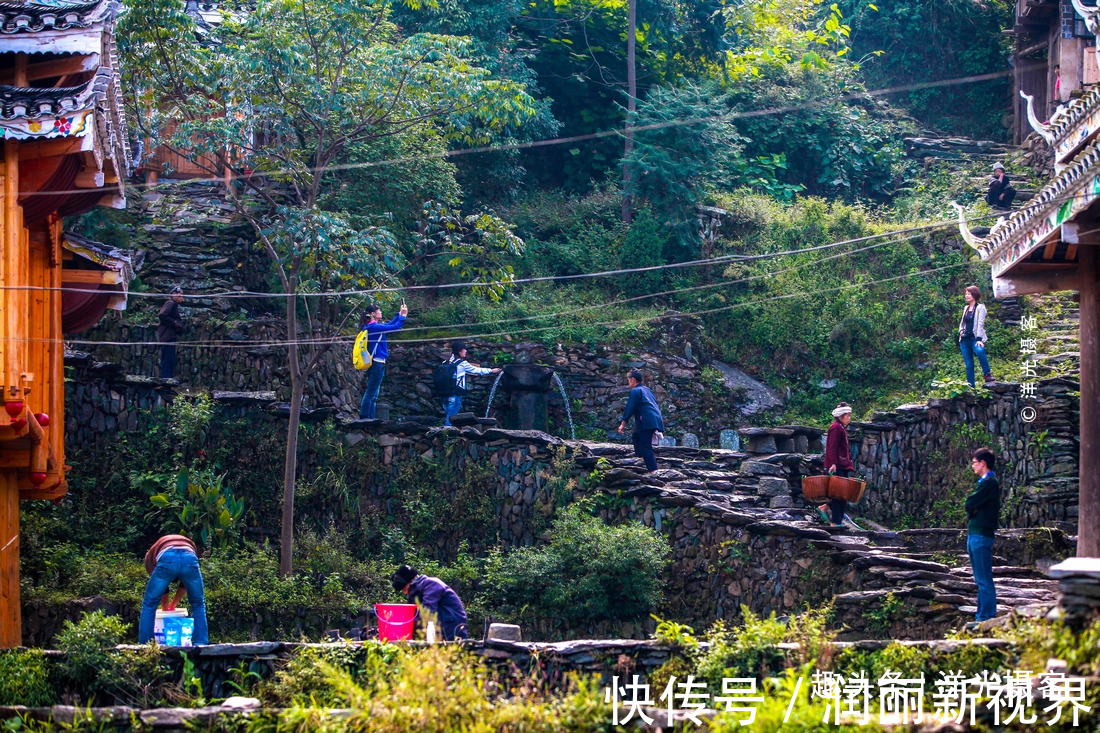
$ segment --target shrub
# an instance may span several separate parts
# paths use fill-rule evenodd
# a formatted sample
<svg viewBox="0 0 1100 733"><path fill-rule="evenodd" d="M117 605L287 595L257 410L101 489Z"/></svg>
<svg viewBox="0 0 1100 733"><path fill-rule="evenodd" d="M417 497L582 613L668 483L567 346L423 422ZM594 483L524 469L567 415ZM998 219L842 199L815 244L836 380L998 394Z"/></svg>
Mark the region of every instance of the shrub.
<svg viewBox="0 0 1100 733"><path fill-rule="evenodd" d="M661 225L647 209L640 212L627 233L621 248L620 257L620 268L631 269L659 266L665 263L664 250L669 235L662 231ZM623 291L630 296L655 292L660 289L662 278L662 270L640 273L634 273L623 278Z"/></svg>
<svg viewBox="0 0 1100 733"><path fill-rule="evenodd" d="M349 703L348 695L333 684L333 670L340 670L350 675L357 685L372 690L392 674L396 665L406 652L398 646L377 642L368 642L359 647L336 646L329 648L303 647L271 678L260 683L257 693L265 705L272 707L313 704L335 707L346 707Z"/></svg>
<svg viewBox="0 0 1100 733"><path fill-rule="evenodd" d="M29 707L40 707L52 705L56 700L54 689L49 680L49 663L41 649L33 649L25 651L0 651L0 705L21 705Z"/></svg>
<svg viewBox="0 0 1100 733"><path fill-rule="evenodd" d="M191 395L178 397L168 408L170 422L169 431L186 446L194 444L200 445L205 441L208 427L213 416L215 408L212 398L209 394L204 392Z"/></svg>
<svg viewBox="0 0 1100 733"><path fill-rule="evenodd" d="M235 497L231 489L223 485L225 474L216 477L211 471L191 471L184 469L177 475L174 492L160 492L150 496L150 502L165 515L164 530L179 533L199 541L205 548L222 547L235 540L241 528L240 521L244 511L244 501Z"/></svg>
<svg viewBox="0 0 1100 733"><path fill-rule="evenodd" d="M697 665L696 672L699 677L708 681L713 689L721 689L722 679L729 677L765 677L782 665L783 655L776 645L784 640L786 633L783 623L777 620L774 612L768 617L758 617L747 606L741 605L743 625L730 631L722 620L717 621L707 635L710 646Z"/></svg>
<svg viewBox="0 0 1100 733"><path fill-rule="evenodd" d="M569 677L558 694L552 697L540 693L535 685L511 684L490 673L478 659L459 647L435 646L426 649L400 651L374 684L362 685L350 669L320 661L316 663L321 683L351 710L335 718L320 700L301 701L279 714L278 730L374 733L411 733L415 731L453 731L464 730L580 733L607 729L608 711L598 682Z"/></svg>
<svg viewBox="0 0 1100 733"><path fill-rule="evenodd" d="M109 667L111 662L109 651L121 643L128 633L129 625L116 616L108 616L101 609L84 615L79 622L66 621L56 640L57 647L65 654L58 666L64 675L81 687L93 688L100 670Z"/></svg>
<svg viewBox="0 0 1100 733"><path fill-rule="evenodd" d="M490 584L498 595L499 605L517 615L527 614L552 616L570 624L583 624L607 620L635 620L643 617L655 608L661 597L661 577L669 547L664 538L654 530L633 522L612 527L585 513L581 507L571 506L560 513L554 523L549 545L538 548L522 548L497 558L490 569Z"/></svg>

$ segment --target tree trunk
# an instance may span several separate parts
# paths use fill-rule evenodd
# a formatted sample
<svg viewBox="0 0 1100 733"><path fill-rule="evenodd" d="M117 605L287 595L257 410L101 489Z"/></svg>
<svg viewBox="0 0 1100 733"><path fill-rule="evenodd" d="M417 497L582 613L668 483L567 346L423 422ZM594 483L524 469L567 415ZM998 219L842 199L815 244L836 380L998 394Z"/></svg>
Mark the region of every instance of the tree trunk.
<svg viewBox="0 0 1100 733"><path fill-rule="evenodd" d="M288 356L291 385L290 412L287 431L287 438L284 473L283 502L281 540L280 576L285 577L293 573L292 553L293 549L294 503L299 428L304 386L298 346L294 342L297 334L296 321L296 297L291 296L287 298L287 328L289 347Z"/></svg>
<svg viewBox="0 0 1100 733"><path fill-rule="evenodd" d="M632 197L630 193L632 182L632 172L628 160L633 148L633 131L635 120L637 90L636 85L636 44L637 0L629 0L627 43L627 65L628 85L627 116L624 133L623 185L622 218L624 224L629 225L632 220Z"/></svg>

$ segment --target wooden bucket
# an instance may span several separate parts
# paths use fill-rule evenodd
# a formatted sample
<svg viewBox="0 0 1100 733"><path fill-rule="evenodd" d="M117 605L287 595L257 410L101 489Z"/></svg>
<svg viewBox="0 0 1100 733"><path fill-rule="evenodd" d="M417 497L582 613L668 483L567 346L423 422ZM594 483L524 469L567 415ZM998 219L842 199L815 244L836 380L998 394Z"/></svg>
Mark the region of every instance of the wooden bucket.
<svg viewBox="0 0 1100 733"><path fill-rule="evenodd" d="M804 476L802 479L802 490L803 498L808 501L825 501L828 497L828 489L830 481L830 476L826 475L819 475L815 476Z"/></svg>
<svg viewBox="0 0 1100 733"><path fill-rule="evenodd" d="M857 479L838 476L835 475L830 477L828 488L828 497L834 499L841 499L849 503L854 504L859 502L864 494L867 485L865 481L861 481Z"/></svg>

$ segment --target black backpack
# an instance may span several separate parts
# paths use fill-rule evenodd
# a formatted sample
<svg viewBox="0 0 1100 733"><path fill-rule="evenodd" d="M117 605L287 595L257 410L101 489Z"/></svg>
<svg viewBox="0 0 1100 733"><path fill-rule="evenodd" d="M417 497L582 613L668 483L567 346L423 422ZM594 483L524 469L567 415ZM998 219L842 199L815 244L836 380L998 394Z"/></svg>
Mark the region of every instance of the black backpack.
<svg viewBox="0 0 1100 733"><path fill-rule="evenodd" d="M456 361L454 362L448 361L437 366L433 374L432 381L432 391L434 396L442 398L463 394L466 391L458 387L457 380L457 367L460 362Z"/></svg>

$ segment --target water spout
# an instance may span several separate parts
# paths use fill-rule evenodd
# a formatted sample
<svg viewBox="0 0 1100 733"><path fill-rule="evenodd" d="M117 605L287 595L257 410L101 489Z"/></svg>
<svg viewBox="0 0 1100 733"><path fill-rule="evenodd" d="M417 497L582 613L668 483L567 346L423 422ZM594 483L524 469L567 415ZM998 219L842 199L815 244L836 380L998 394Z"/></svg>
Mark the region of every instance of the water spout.
<svg viewBox="0 0 1100 733"><path fill-rule="evenodd" d="M502 370L497 376L491 388L486 409L485 418L489 418L490 409L499 383L504 375Z"/></svg>
<svg viewBox="0 0 1100 733"><path fill-rule="evenodd" d="M553 375L553 380L556 382L563 399L569 425L571 440L576 440L575 429L572 416L570 403L564 386L556 371Z"/></svg>

